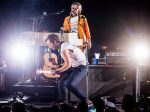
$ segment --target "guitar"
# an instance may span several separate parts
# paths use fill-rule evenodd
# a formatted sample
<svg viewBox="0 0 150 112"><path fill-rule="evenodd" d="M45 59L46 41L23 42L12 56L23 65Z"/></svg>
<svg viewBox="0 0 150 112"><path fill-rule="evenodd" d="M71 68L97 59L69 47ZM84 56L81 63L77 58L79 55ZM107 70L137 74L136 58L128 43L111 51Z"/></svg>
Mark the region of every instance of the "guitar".
<svg viewBox="0 0 150 112"><path fill-rule="evenodd" d="M52 68L52 66L57 64L57 58L56 54L53 53L49 50L48 52L44 54L44 63L43 70L38 70L38 74L39 72L41 74L42 72L44 76L48 78L59 78L60 76L60 75L52 73L51 66Z"/></svg>
<svg viewBox="0 0 150 112"><path fill-rule="evenodd" d="M37 69L36 72L36 74L42 74L42 73L46 75L43 75L49 78L59 78L61 76L58 74L54 74L56 73L52 70L45 70Z"/></svg>
<svg viewBox="0 0 150 112"><path fill-rule="evenodd" d="M49 52L47 53L45 53L44 56L44 65L47 66L52 67L50 66L55 65L59 62L57 62L57 58L56 54Z"/></svg>

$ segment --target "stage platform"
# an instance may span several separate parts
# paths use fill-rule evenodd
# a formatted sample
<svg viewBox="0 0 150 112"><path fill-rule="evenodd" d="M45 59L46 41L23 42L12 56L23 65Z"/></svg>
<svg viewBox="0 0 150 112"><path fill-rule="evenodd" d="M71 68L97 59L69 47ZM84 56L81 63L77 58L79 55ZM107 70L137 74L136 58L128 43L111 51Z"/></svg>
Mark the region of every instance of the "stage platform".
<svg viewBox="0 0 150 112"><path fill-rule="evenodd" d="M32 84L29 85L25 84L27 85L20 84L22 85L18 84L16 84L12 86L10 92L12 93L21 92L25 94L26 95L28 95L35 96L33 95L38 96L36 95L41 96L48 96L54 98L58 97L58 90L57 86L47 85L30 85Z"/></svg>

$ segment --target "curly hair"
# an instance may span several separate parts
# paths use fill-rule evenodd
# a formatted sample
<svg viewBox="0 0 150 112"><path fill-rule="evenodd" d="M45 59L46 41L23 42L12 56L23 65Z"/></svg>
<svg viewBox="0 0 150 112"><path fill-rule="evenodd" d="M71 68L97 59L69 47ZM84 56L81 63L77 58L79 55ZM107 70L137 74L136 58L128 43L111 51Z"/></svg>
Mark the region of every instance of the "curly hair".
<svg viewBox="0 0 150 112"><path fill-rule="evenodd" d="M48 40L53 43L56 41L56 42L60 42L58 35L54 34L52 34L48 35L48 36L45 40L45 41L49 41Z"/></svg>

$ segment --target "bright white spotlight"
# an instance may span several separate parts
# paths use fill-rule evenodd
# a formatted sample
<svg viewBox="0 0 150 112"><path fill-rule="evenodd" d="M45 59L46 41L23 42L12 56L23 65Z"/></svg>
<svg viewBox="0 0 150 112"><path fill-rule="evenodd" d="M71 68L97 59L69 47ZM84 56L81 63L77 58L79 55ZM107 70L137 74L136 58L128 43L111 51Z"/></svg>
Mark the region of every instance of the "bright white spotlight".
<svg viewBox="0 0 150 112"><path fill-rule="evenodd" d="M12 53L11 53L13 57L14 58L19 61L23 62L26 61L29 55L29 51L27 47L28 46L26 46L22 44L18 43L19 44L14 45L11 50Z"/></svg>
<svg viewBox="0 0 150 112"><path fill-rule="evenodd" d="M132 55L133 58L138 62L144 62L148 59L149 51L148 53L148 48L146 44L142 43L143 44L137 44L133 46L131 55Z"/></svg>
<svg viewBox="0 0 150 112"><path fill-rule="evenodd" d="M146 46L137 46L134 51L134 56L138 59L143 59L147 58L148 54L148 50L147 50Z"/></svg>

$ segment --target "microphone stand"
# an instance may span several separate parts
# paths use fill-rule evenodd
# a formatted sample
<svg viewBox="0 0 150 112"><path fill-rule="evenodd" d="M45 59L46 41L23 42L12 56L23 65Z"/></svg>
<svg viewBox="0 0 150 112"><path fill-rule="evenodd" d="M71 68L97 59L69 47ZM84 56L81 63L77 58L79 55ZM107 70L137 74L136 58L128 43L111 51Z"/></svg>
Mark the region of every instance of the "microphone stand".
<svg viewBox="0 0 150 112"><path fill-rule="evenodd" d="M40 42L40 38L39 40L40 36L39 38L39 32L38 32L40 28L41 24L44 19L45 15L46 16L43 12L42 16L40 16L39 26L37 23L38 27L37 28L38 35L37 33L37 52L36 50L37 54L37 63L36 67L38 70L39 66L39 57L40 59L39 55L40 45L39 46Z"/></svg>
<svg viewBox="0 0 150 112"><path fill-rule="evenodd" d="M88 43L87 44L85 53L87 62L86 63L87 70L86 73L86 103L88 103L89 97L89 92L88 94L89 88L89 73L88 75L89 68L88 55L89 51L88 47ZM88 42L88 38L87 40L86 38L86 42Z"/></svg>
<svg viewBox="0 0 150 112"><path fill-rule="evenodd" d="M54 13L49 13L43 12L42 15L31 18L29 19L33 20L32 26L32 30L33 32L37 32L37 34L33 36L36 36L33 38L37 38L35 39L36 41L36 46L37 44L36 49L36 61L35 59L36 62L36 66L35 64L36 67L34 68L38 69L39 67L39 57L40 59L39 55L40 45L38 44L40 44L39 40L40 42L39 36L40 36L38 32L41 26L41 24L43 21L45 16L52 15L58 15L64 12L64 8L62 11ZM39 20L39 24L38 22Z"/></svg>
<svg viewBox="0 0 150 112"><path fill-rule="evenodd" d="M58 15L64 12L64 10L60 11L62 12L50 13L42 12L44 13L40 16L36 17L35 18L33 22L33 32L38 32L41 26L42 21L43 21L45 16L52 15ZM36 64L36 69L40 68L39 67L39 48L40 50L39 42L40 38L39 40L39 32L36 36L37 42L37 48L36 53L37 57ZM39 25L38 23L39 20ZM34 29L34 27L35 27L35 28Z"/></svg>
<svg viewBox="0 0 150 112"><path fill-rule="evenodd" d="M41 24L43 20L46 15L43 13L42 15L31 18L29 19L33 20L32 27L32 31L34 34L33 35L35 39L34 38L35 42L35 69L38 69L39 67L39 53L40 47L39 42L40 44L39 39L40 41L39 36L40 36L38 32L40 28ZM36 77L34 73L32 77L32 79L33 77L35 81L36 79Z"/></svg>

